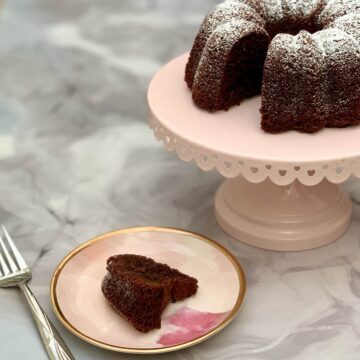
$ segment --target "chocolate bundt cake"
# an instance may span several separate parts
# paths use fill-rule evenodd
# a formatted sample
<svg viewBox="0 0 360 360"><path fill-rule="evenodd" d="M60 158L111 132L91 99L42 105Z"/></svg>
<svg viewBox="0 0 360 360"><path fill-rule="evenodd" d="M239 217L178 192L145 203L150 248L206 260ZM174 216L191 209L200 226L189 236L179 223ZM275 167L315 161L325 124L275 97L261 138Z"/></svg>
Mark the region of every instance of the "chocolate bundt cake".
<svg viewBox="0 0 360 360"><path fill-rule="evenodd" d="M196 279L171 268L167 265L158 263L151 259L143 256L135 255L119 255L110 257L107 261L107 268L108 272L105 276L102 283L102 291L105 297L112 307L133 325L138 331L147 332L153 329L161 327L161 315L168 303L182 300L195 294L198 287Z"/></svg>
<svg viewBox="0 0 360 360"><path fill-rule="evenodd" d="M186 68L185 79L192 92L194 102L202 108L210 111L225 110L247 98L258 94L262 94L262 129L268 132L276 133L294 129L302 132L313 133L325 127L344 127L360 123L360 0L228 0L215 8L205 19L195 40Z"/></svg>

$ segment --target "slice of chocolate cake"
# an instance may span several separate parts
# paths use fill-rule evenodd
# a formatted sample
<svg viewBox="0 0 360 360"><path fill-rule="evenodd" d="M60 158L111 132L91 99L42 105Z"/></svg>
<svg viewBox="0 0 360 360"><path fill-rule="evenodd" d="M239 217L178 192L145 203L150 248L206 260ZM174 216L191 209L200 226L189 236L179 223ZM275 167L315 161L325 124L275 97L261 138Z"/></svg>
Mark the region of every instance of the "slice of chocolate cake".
<svg viewBox="0 0 360 360"><path fill-rule="evenodd" d="M104 278L102 284L102 291L105 297L112 307L140 332L147 332L153 329L161 327L161 315L169 302L173 302L187 298L195 294L198 287L198 281L194 278L181 273L165 264L158 263L151 259L143 256L126 254L113 256L107 260L107 268L108 272Z"/></svg>

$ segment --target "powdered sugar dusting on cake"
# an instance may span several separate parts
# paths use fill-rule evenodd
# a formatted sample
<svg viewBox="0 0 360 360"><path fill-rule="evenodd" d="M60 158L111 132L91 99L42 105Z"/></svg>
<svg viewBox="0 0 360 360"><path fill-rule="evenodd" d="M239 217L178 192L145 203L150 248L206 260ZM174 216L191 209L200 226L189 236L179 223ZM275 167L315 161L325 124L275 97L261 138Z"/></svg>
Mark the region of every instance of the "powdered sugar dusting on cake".
<svg viewBox="0 0 360 360"><path fill-rule="evenodd" d="M319 53L322 57L323 61L322 65L324 66L325 63L326 51L321 38L322 37L321 35L317 37L313 37L314 40L317 45L319 52Z"/></svg>
<svg viewBox="0 0 360 360"><path fill-rule="evenodd" d="M283 11L282 0L268 0L264 2L266 14L267 18L271 21L276 22L282 19L284 14Z"/></svg>
<svg viewBox="0 0 360 360"><path fill-rule="evenodd" d="M360 50L358 42L350 35L339 29L335 28L331 28L320 31L312 35L312 37L316 43L319 52L322 56L323 60L322 65L323 72L326 73L327 65L335 65L336 60L333 56L337 57L338 61L343 61L343 55L350 51L353 54L357 52L360 54ZM330 102L323 101L323 104L325 113L329 113L330 109L332 105ZM328 80L325 75L321 82L322 86L326 86ZM344 73L343 76L347 76ZM359 59L360 62L360 56Z"/></svg>
<svg viewBox="0 0 360 360"><path fill-rule="evenodd" d="M223 3L219 5L208 15L204 24L206 32L210 32L214 31L217 27L234 20L242 20L253 21L262 25L264 22L260 15L255 12L255 10L245 3L237 0L228 0Z"/></svg>
<svg viewBox="0 0 360 360"><path fill-rule="evenodd" d="M343 16L340 18L334 21L331 25L332 28L337 28L350 35L359 43L359 49L360 47L360 13L358 14L351 14Z"/></svg>
<svg viewBox="0 0 360 360"><path fill-rule="evenodd" d="M232 46L236 40L246 35L250 32L256 30L256 25L250 21L233 19L218 27L213 34L213 36L208 40L209 45L217 49L221 46L221 50L225 52L228 50L225 46Z"/></svg>
<svg viewBox="0 0 360 360"><path fill-rule="evenodd" d="M301 130L305 129L309 131L319 130L323 125L320 117L324 110L314 105L325 103L323 102L325 92L321 82L322 76L322 72L323 56L318 50L317 46L310 33L306 31L301 31L298 35L294 36L289 34L279 34L273 40L269 48L264 75L263 110L266 114L271 104L271 113L268 115L272 118L276 113L283 117L284 121L289 121L288 125L281 125L281 120L271 129L275 132L283 126L283 130L288 126ZM285 106L272 100L276 96L286 97ZM313 120L308 123L309 113L313 114ZM264 126L268 125L266 122Z"/></svg>
<svg viewBox="0 0 360 360"><path fill-rule="evenodd" d="M285 57L287 52L295 52L299 49L300 45L297 40L297 37L289 34L279 34L275 36L271 43L269 48L269 52L275 51L276 52L281 49L281 50L286 49L286 53L282 52L282 56Z"/></svg>
<svg viewBox="0 0 360 360"><path fill-rule="evenodd" d="M313 35L314 37L319 39L319 42L322 42L324 47L327 47L329 52L349 53L350 54L360 53L360 46L356 37L344 30L339 27L337 27L333 24L334 26L330 28L320 31ZM345 59L340 56L338 58L338 62L345 62ZM360 28L357 28L357 34L359 34Z"/></svg>
<svg viewBox="0 0 360 360"><path fill-rule="evenodd" d="M321 7L324 2L324 0L316 0L312 1L306 0L288 0L284 3L289 12L291 16L299 16L302 18L309 18L313 13L315 11L320 7Z"/></svg>
<svg viewBox="0 0 360 360"><path fill-rule="evenodd" d="M337 52L349 51L354 52L359 52L360 48L359 44L356 38L350 34L338 28L329 28L318 32L312 35L318 46L325 50L325 55L333 54ZM338 61L343 61L340 56Z"/></svg>
<svg viewBox="0 0 360 360"><path fill-rule="evenodd" d="M190 56L188 65L186 68L186 81L191 89L192 87L200 60L205 47L208 40L216 29L220 26L235 19L236 20L247 20L258 24L264 28L265 24L264 20L248 3L254 0L228 0L219 5L212 11L208 14L203 23L195 40Z"/></svg>
<svg viewBox="0 0 360 360"><path fill-rule="evenodd" d="M202 55L199 63L198 70L195 76L195 83L205 64L209 64L210 57L213 57L213 54L221 54L224 59L225 59L235 43L237 39L238 40L250 33L258 30L259 29L257 25L251 22L244 20L231 19L231 20L217 27L210 38L208 40L205 48Z"/></svg>
<svg viewBox="0 0 360 360"><path fill-rule="evenodd" d="M325 53L323 64L323 77L322 82L326 89L325 93L327 94L323 106L330 120L335 121L339 113L352 106L354 99L360 100L360 89L359 82L357 82L357 89L353 87L351 93L347 84L352 84L354 78L359 80L360 72L360 47L358 42L355 37L337 28L329 28L312 35L319 47L321 47ZM338 89L335 99L332 91L334 84Z"/></svg>
<svg viewBox="0 0 360 360"><path fill-rule="evenodd" d="M248 14L251 17L259 16L249 4L256 2L251 0L228 0L217 6L216 11L208 15L208 24L209 28L214 28L205 48L205 51L209 44L212 47L203 53L198 67L201 67L203 63L207 61L207 53L221 47L225 53L230 50L227 46L232 46L235 38L238 38L240 34L254 28L254 23L249 19L239 19L238 15ZM267 21L272 22L277 21L281 21L283 17L291 15L309 18L318 9L322 10L321 15L324 18L338 14L346 13L351 10L358 9L360 17L360 0L260 0L265 9ZM318 31L314 39L317 43L320 51L324 57L325 51L322 43L330 33L332 41L326 43L336 45L336 41L342 40L347 37L351 36L357 41L359 41L359 21L356 14L351 13L342 17L329 26L336 28L330 32ZM285 41L287 45L296 51L298 47L303 45L294 39L294 41L290 41L291 35L282 34L275 37L279 41Z"/></svg>
<svg viewBox="0 0 360 360"><path fill-rule="evenodd" d="M326 6L324 8L320 16L320 24L324 26L328 25L330 23L340 17L352 13L360 13L360 0L327 0Z"/></svg>
<svg viewBox="0 0 360 360"><path fill-rule="evenodd" d="M262 35L264 38L268 38L266 31L256 24L250 21L233 19L216 28L207 42L203 52L195 75L193 90L200 88L206 83L207 85L207 98L210 98L214 101L216 101L221 82L223 78L228 55L236 43L248 35L257 33Z"/></svg>
<svg viewBox="0 0 360 360"><path fill-rule="evenodd" d="M355 94L347 95L344 93L337 97L335 102L333 97L328 97L334 86L339 86L338 76L340 76L342 84L350 82L353 76L357 76L355 71L351 70L353 65L359 69L360 61L360 47L358 42L355 37L338 28L330 28L311 34L302 30L298 35L294 36L286 34L279 34L273 40L270 46L268 54L268 59L269 63L268 67L281 61L281 66L290 74L298 74L303 73L301 82L305 81L308 69L312 70L317 78L317 88L313 95L313 99L317 114L322 117L332 119L335 113L341 108L348 108L354 101L354 97L360 99L360 86ZM297 106L289 103L286 108L287 113L296 117L300 110ZM332 72L328 74L328 66L331 65ZM337 70L337 64L342 66ZM299 101L302 96L299 94Z"/></svg>

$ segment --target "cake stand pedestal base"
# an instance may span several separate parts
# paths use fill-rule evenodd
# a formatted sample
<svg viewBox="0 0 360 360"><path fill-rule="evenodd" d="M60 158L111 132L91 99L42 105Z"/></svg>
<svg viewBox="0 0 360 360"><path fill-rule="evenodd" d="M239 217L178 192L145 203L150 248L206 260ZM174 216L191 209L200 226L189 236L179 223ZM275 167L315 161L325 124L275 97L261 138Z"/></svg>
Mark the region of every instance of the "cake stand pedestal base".
<svg viewBox="0 0 360 360"><path fill-rule="evenodd" d="M241 176L225 181L216 194L215 203L216 218L223 229L235 238L250 245L270 250L287 251L297 251L310 249L322 246L336 240L347 230L350 223L352 208L351 200L338 186L326 180L315 186L306 186L297 181L287 186L279 186L268 180L258 184L250 183Z"/></svg>

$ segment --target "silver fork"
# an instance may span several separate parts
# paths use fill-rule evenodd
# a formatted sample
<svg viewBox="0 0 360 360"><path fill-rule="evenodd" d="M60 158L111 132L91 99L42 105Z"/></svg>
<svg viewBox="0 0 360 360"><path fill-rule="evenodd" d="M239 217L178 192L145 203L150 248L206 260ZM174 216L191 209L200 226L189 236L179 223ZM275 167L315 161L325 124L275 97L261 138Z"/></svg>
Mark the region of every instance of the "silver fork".
<svg viewBox="0 0 360 360"><path fill-rule="evenodd" d="M48 355L49 359L54 360L74 360L74 358L59 334L48 318L26 283L31 279L32 275L30 270L11 238L5 227L2 225L3 236L0 235L0 287L19 287L25 296L31 309L32 314L39 331L43 343Z"/></svg>

